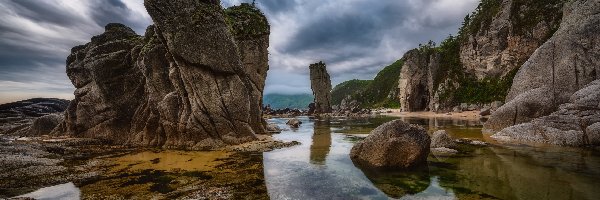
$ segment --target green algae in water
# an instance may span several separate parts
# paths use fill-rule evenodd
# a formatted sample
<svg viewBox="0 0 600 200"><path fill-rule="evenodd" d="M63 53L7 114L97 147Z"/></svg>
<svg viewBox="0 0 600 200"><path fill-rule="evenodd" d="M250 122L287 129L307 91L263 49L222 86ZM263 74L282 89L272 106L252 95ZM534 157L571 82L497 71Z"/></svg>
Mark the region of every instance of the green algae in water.
<svg viewBox="0 0 600 200"><path fill-rule="evenodd" d="M459 144L459 153L452 156L429 156L426 171L406 171L402 172L382 171L374 172L358 168L353 164L348 155L354 143L367 135L369 131L383 123L398 118L386 118L335 120L315 123L311 118L301 118L303 124L298 130L286 131L274 136L285 141L297 140L303 145L264 153L265 178L270 197L274 199L358 199L418 198L471 199L598 199L596 188L600 188L600 154L598 150L555 147L545 148L517 146L503 146L493 143L487 146L478 146ZM446 119L431 119L403 118L407 122L422 125L431 132L440 129L446 130L453 138L469 138L489 142L489 136L481 133L481 122ZM269 121L284 127L285 119L272 119ZM320 154L320 162L314 162L314 153ZM328 129L329 137L321 138L322 133ZM319 148L313 148L316 143Z"/></svg>

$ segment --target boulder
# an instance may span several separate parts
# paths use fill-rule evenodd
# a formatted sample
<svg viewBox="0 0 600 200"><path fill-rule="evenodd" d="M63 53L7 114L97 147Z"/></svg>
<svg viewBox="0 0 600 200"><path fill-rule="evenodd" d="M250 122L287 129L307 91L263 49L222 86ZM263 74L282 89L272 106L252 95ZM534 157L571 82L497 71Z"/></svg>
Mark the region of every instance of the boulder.
<svg viewBox="0 0 600 200"><path fill-rule="evenodd" d="M600 80L596 80L584 88L578 91L571 96L569 103L561 105L559 110L547 116L535 119L530 122L517 125L506 128L495 134L491 137L502 142L519 143L539 143L568 146L600 145L599 129L600 117Z"/></svg>
<svg viewBox="0 0 600 200"><path fill-rule="evenodd" d="M282 131L280 127L279 129L279 126L275 124L268 124L266 129L268 129L266 130L270 133L280 133Z"/></svg>
<svg viewBox="0 0 600 200"><path fill-rule="evenodd" d="M77 137L100 138L119 144L197 150L217 148L256 140L256 134L266 133L261 111L262 93L267 69L269 26L265 16L256 8L248 3L223 10L218 1L200 1L188 0L170 1L146 0L144 4L155 25L149 26L144 36L139 36L129 28L120 24L108 24L103 34L93 37L90 43L73 48L67 60L67 74L76 88L75 97L66 112L64 121L53 133Z"/></svg>
<svg viewBox="0 0 600 200"><path fill-rule="evenodd" d="M456 146L456 144L453 139L449 136L445 130L439 130L435 132L434 132L431 138L431 143L430 147L433 148L438 148L442 147L451 148L455 148Z"/></svg>
<svg viewBox="0 0 600 200"><path fill-rule="evenodd" d="M299 128L300 124L302 124L302 122L296 118L294 118L289 120L285 123L288 125L292 128Z"/></svg>
<svg viewBox="0 0 600 200"><path fill-rule="evenodd" d="M50 114L35 119L29 129L26 135L29 136L36 136L47 135L51 133L63 120L64 118L63 114Z"/></svg>
<svg viewBox="0 0 600 200"><path fill-rule="evenodd" d="M350 156L353 161L359 165L368 167L379 168L410 168L425 163L430 150L430 143L431 141L429 136L423 127L409 124L400 120L395 120L383 124L370 132L369 136L363 140L355 144L351 151Z"/></svg>
<svg viewBox="0 0 600 200"><path fill-rule="evenodd" d="M481 110L479 114L481 116L487 116L491 114L491 108L487 107L486 107L482 109Z"/></svg>
<svg viewBox="0 0 600 200"><path fill-rule="evenodd" d="M313 92L314 98L314 109L310 114L317 113L315 114L322 113L332 113L331 98L331 93L332 87L331 83L330 76L327 71L326 66L322 61L318 63L312 64L309 66L310 72L311 88Z"/></svg>
<svg viewBox="0 0 600 200"><path fill-rule="evenodd" d="M568 102L571 95L599 77L600 67L600 35L596 33L600 32L600 16L596 14L600 11L600 2L577 0L566 4L563 18L559 28L550 39L537 49L529 59L522 66L514 78L513 83L504 105L491 115L484 128L489 132L496 132L510 126L529 122L537 118L548 115L558 109L560 105Z"/></svg>

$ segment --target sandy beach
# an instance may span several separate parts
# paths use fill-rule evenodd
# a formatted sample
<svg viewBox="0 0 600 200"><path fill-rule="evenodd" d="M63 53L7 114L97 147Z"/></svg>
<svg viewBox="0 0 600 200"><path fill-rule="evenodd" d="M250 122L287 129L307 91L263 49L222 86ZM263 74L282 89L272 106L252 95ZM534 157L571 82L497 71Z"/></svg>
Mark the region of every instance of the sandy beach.
<svg viewBox="0 0 600 200"><path fill-rule="evenodd" d="M385 109L387 110L382 110L382 115L388 116L399 117L408 117L431 118L446 118L455 119L474 120L478 120L482 117L479 115L480 111L466 111L458 113L454 112L445 113L427 112L403 112L399 110L401 109Z"/></svg>

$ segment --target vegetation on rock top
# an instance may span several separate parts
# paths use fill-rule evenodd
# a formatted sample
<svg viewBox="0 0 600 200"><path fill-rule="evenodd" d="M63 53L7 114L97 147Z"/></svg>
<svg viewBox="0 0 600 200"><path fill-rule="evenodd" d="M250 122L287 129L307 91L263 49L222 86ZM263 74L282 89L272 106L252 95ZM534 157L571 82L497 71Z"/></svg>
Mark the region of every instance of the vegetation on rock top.
<svg viewBox="0 0 600 200"><path fill-rule="evenodd" d="M268 34L270 33L270 27L266 17L258 8L253 5L247 3L243 3L238 6L233 6L226 9L224 11L226 18L226 22L229 27L231 32L236 38L241 39L248 39Z"/></svg>
<svg viewBox="0 0 600 200"><path fill-rule="evenodd" d="M332 104L335 105L339 105L342 101L342 100L348 96L351 96L357 93L363 92L369 85L373 80L364 80L352 79L354 80L349 80L341 83L335 86L332 91L331 93L332 97Z"/></svg>

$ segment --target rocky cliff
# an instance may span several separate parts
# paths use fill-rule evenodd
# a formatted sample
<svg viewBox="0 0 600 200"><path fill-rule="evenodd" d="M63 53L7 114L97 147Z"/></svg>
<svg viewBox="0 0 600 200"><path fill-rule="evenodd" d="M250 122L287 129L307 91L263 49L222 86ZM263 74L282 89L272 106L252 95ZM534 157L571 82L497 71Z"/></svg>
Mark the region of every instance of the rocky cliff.
<svg viewBox="0 0 600 200"><path fill-rule="evenodd" d="M261 98L267 69L269 26L263 14L253 6L245 4L223 10L217 1L197 1L191 0L169 1L147 0L144 3L155 24L147 29L145 36L138 36L128 27L118 24L108 24L103 34L93 37L91 42L82 46L75 47L67 60L67 74L76 88L75 97L66 112L65 121L53 132L78 137L86 137L106 139L118 144L138 146L152 146L168 148L206 149L255 140L255 134L263 134L265 130L261 115Z"/></svg>
<svg viewBox="0 0 600 200"><path fill-rule="evenodd" d="M311 88L313 92L314 98L314 112L310 113L332 113L331 98L331 93L332 87L330 77L327 71L326 66L322 61L318 63L312 64L309 66L310 72Z"/></svg>
<svg viewBox="0 0 600 200"><path fill-rule="evenodd" d="M585 87L589 83L599 78L600 66L600 37L598 33L600 29L600 1L596 0L586 1L572 1L566 6L563 20L558 31L545 43L538 49L520 69L514 79L513 84L506 99L506 104L492 114L490 120L486 123L485 128L492 132L498 131L510 126L528 122L536 118L548 115L556 110L563 104L569 102L575 92ZM586 108L592 111L595 107ZM591 124L580 124L586 126Z"/></svg>
<svg viewBox="0 0 600 200"><path fill-rule="evenodd" d="M516 71L538 47L546 41L557 29L562 17L563 0L533 1L511 0L482 0L477 9L472 14L465 17L465 21L456 37L450 36L438 46L431 41L427 44L408 52L404 56L405 63L402 67L398 84L398 98L403 111L448 111L454 106L464 103L479 105L485 104L505 99Z"/></svg>
<svg viewBox="0 0 600 200"><path fill-rule="evenodd" d="M428 48L423 48L419 49L415 49L410 51L405 54L403 60L405 60L404 64L401 69L398 85L399 99L402 111L420 111L429 110L430 98L432 97L435 90L433 83L439 69L439 54Z"/></svg>
<svg viewBox="0 0 600 200"><path fill-rule="evenodd" d="M539 46L543 44L557 29L562 17L562 8L564 0L527 1L523 0L483 0L473 15L467 17L461 34L463 41L460 48L460 59L466 70L475 75L479 79L507 76L511 71L519 68Z"/></svg>

